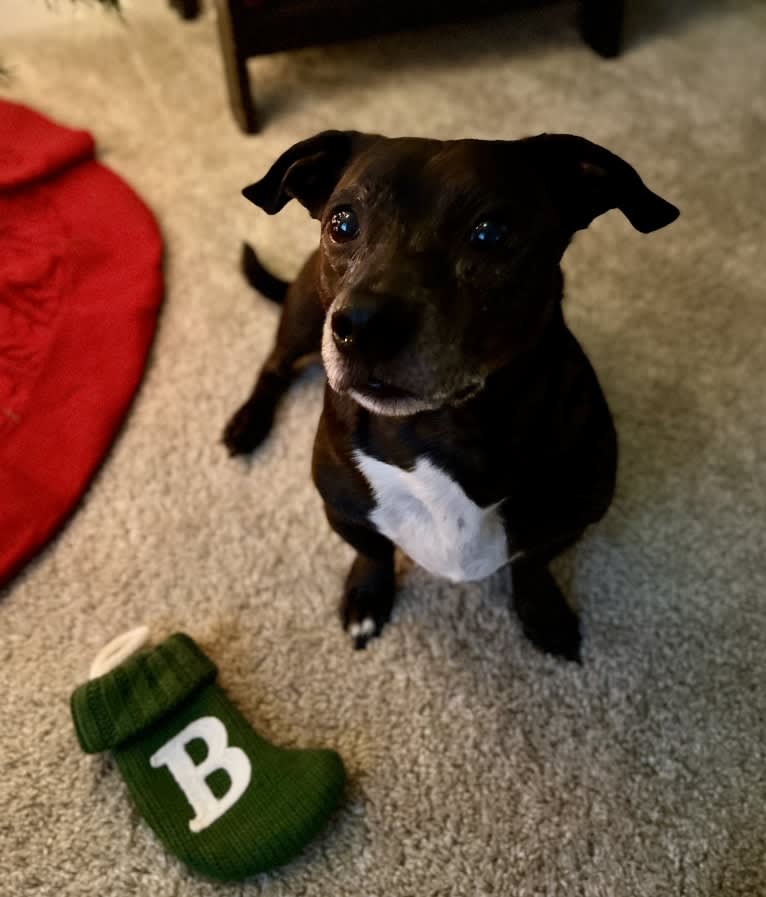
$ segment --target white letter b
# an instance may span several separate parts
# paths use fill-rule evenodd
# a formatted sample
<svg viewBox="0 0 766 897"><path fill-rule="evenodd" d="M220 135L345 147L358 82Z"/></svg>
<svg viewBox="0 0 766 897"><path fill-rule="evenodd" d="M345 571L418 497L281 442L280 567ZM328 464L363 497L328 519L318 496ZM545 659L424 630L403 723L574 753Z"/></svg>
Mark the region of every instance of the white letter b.
<svg viewBox="0 0 766 897"><path fill-rule="evenodd" d="M195 816L189 823L190 830L195 833L201 832L219 818L241 797L251 779L251 764L246 754L239 747L229 746L226 728L217 717L207 716L193 721L152 755L150 761L152 768L166 766L194 810ZM220 799L214 795L206 781L207 777L217 770L223 770L229 775L230 787ZM208 754L200 764L194 764L185 747L195 739L204 740Z"/></svg>

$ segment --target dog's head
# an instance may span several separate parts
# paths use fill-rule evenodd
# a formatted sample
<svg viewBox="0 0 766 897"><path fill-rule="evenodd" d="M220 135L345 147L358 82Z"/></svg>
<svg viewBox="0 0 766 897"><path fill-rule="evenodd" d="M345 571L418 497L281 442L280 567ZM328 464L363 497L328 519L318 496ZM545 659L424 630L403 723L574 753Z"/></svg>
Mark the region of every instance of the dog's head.
<svg viewBox="0 0 766 897"><path fill-rule="evenodd" d="M605 149L576 136L548 134L516 141L393 139L354 132L329 131L292 146L274 164L263 179L242 191L247 198L272 215L295 197L321 224L319 291L326 313L322 353L330 385L379 414L408 414L464 401L479 391L490 374L535 347L550 322L557 320L561 296L560 259L574 233L611 208L619 208L638 231L649 233L674 221L679 210L648 189L631 166Z"/></svg>

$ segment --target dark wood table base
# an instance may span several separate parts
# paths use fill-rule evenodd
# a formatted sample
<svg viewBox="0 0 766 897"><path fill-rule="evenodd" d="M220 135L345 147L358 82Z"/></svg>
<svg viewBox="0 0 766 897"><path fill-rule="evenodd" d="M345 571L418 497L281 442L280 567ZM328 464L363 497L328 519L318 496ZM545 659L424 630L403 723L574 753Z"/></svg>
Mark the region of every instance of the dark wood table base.
<svg viewBox="0 0 766 897"><path fill-rule="evenodd" d="M248 134L259 130L252 90L247 70L247 59L254 56L311 46L340 42L384 32L421 26L440 21L460 21L508 8L508 2L493 0L390 0L378 3L366 0L216 0L219 32L231 108L240 127ZM625 0L580 0L580 27L584 40L603 57L615 57L621 52ZM199 12L200 0L169 0L184 18L194 18Z"/></svg>

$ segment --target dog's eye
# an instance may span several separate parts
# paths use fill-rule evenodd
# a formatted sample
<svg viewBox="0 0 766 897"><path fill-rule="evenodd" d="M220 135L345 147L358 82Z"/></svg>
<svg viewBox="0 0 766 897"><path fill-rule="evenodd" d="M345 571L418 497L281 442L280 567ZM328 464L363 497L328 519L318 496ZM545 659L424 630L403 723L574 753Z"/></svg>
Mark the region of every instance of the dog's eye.
<svg viewBox="0 0 766 897"><path fill-rule="evenodd" d="M359 234L359 224L355 212L349 207L339 207L332 212L329 229L332 239L337 243L349 242L355 239Z"/></svg>
<svg viewBox="0 0 766 897"><path fill-rule="evenodd" d="M472 245L480 248L497 246L506 238L508 230L507 226L497 221L490 219L483 219L472 229L469 239Z"/></svg>

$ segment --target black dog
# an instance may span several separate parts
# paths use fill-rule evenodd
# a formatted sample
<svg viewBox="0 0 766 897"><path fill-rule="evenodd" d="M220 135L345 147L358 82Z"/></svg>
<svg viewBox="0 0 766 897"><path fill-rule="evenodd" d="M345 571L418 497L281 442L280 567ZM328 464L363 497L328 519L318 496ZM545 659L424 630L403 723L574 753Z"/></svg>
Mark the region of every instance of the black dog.
<svg viewBox="0 0 766 897"><path fill-rule="evenodd" d="M572 659L579 659L579 624L547 568L550 561L606 512L614 492L617 450L613 422L595 374L562 316L563 280L559 262L574 233L611 208L619 208L636 229L647 234L674 221L679 210L649 190L632 167L602 147L570 135L544 135L516 141L393 139L353 132L324 132L287 150L260 181L242 191L247 198L272 215L295 197L321 224L321 244L289 287L262 270L252 250L245 250L245 271L256 288L285 304L275 345L248 400L227 425L224 440L231 454L250 453L270 431L278 401L291 382L298 361L320 349L328 381L313 457L313 474L332 528L358 552L346 582L340 611L357 647L364 647L390 617L395 594L394 545L432 573L457 581L480 579L511 563L513 603L528 637L542 650Z"/></svg>

